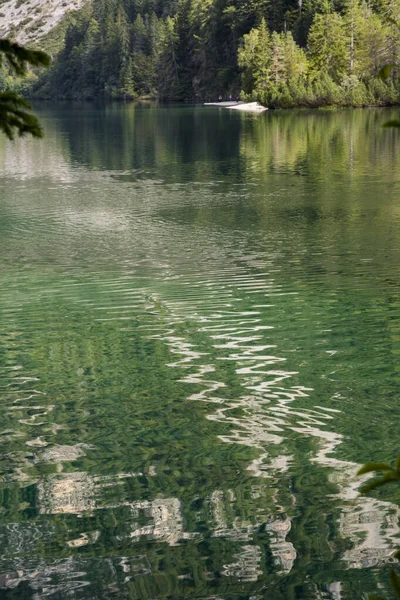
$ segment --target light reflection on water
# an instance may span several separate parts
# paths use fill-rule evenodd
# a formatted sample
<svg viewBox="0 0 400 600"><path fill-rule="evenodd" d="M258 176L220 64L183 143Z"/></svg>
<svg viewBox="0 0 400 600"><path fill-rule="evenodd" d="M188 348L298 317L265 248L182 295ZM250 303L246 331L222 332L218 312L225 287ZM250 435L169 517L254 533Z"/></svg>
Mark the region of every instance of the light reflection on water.
<svg viewBox="0 0 400 600"><path fill-rule="evenodd" d="M28 140L0 148L1 313L0 380L1 398L0 511L0 588L5 598L121 598L265 598L362 598L387 578L378 568L391 560L399 531L396 498L359 499L355 472L368 458L390 459L395 455L399 348L398 317L398 142L394 133L379 128L389 115L383 111L269 114L256 118L194 108L140 109L120 107L41 108L47 134L44 142Z"/></svg>

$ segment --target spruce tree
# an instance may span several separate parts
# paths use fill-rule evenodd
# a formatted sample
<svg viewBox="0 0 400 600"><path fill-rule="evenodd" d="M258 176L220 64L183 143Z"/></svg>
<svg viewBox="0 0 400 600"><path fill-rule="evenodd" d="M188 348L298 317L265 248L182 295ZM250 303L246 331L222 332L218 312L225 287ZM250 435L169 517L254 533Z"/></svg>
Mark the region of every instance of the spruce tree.
<svg viewBox="0 0 400 600"><path fill-rule="evenodd" d="M265 19L263 17L259 28L254 28L245 36L243 46L239 49L238 62L244 73L244 85L249 89L253 88L258 93L266 92L272 75L272 60L271 41Z"/></svg>
<svg viewBox="0 0 400 600"><path fill-rule="evenodd" d="M158 65L157 79L159 92L162 99L174 96L179 83L176 53L178 38L175 27L175 21L168 16L161 31L160 47Z"/></svg>
<svg viewBox="0 0 400 600"><path fill-rule="evenodd" d="M333 12L327 12L316 14L308 36L308 46L310 58L310 66L315 74L322 73L327 75L336 81L340 81L343 76L349 71L349 36L345 26L344 19L340 14Z"/></svg>
<svg viewBox="0 0 400 600"><path fill-rule="evenodd" d="M285 57L285 34L279 34L274 31L271 37L271 59L272 77L275 84L277 84L285 80L286 80Z"/></svg>
<svg viewBox="0 0 400 600"><path fill-rule="evenodd" d="M308 63L306 55L303 49L298 46L295 41L291 32L287 32L284 38L284 54L285 72L287 81L297 82L298 78L305 77L308 71Z"/></svg>

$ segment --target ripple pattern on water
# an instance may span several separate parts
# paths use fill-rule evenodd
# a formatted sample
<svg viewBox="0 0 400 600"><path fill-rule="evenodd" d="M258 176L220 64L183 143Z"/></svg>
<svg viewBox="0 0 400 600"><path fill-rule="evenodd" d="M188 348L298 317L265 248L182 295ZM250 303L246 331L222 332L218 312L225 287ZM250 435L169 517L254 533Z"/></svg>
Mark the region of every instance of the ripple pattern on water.
<svg viewBox="0 0 400 600"><path fill-rule="evenodd" d="M22 598L68 597L85 600L109 598L264 598L363 598L381 579L377 568L390 562L397 542L399 511L392 498L358 498L356 470L367 458L390 459L396 450L399 331L398 272L397 141L377 136L372 148L370 133L374 111L360 113L359 122L351 114L251 119L227 115L203 124L202 148L190 146L189 138L168 126L180 111L129 113L122 109L104 119L105 134L125 123L127 129L117 137L121 146L109 152L94 130L84 137L94 143L89 151L67 113L57 118L47 111L49 144L25 140L0 151L0 230L2 237L0 304L0 542L0 588L7 596L19 589ZM352 160L334 144L325 143L341 134L353 144ZM216 142L215 127L225 130L224 149ZM84 110L74 114L80 128L88 127ZM186 114L196 131L199 114L190 108ZM146 163L136 149L146 147Z"/></svg>

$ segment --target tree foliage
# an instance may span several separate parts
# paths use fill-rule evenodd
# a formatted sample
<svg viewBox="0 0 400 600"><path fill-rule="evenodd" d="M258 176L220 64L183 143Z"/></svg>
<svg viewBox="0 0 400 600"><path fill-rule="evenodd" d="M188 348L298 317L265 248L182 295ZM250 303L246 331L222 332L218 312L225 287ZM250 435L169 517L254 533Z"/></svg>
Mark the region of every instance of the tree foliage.
<svg viewBox="0 0 400 600"><path fill-rule="evenodd" d="M338 13L327 13L323 14L317 14L311 27L308 38L308 47L311 67L315 74L324 73L328 75L334 80L339 81L346 72L349 66L349 42L343 17Z"/></svg>
<svg viewBox="0 0 400 600"><path fill-rule="evenodd" d="M41 78L34 92L43 97L88 98L132 98L145 96L167 100L205 100L223 96L243 94L274 106L318 106L330 103L361 106L398 103L400 96L400 87L397 82L400 72L400 34L397 25L400 18L400 0L232 0L101 0L86 6L70 17L65 42L53 68ZM378 81L379 69L388 62L394 66L387 82Z"/></svg>
<svg viewBox="0 0 400 600"><path fill-rule="evenodd" d="M42 137L42 131L37 119L32 113L28 112L31 106L24 98L14 91L8 90L0 92L0 129L9 139L13 139L16 132L21 136L28 134L38 137ZM50 57L42 51L28 49L18 44L7 39L0 39L0 69L8 66L15 75L21 77L27 74L28 64L35 67L42 66L48 66L50 63Z"/></svg>
<svg viewBox="0 0 400 600"><path fill-rule="evenodd" d="M400 482L400 456L399 454L394 466L385 463L373 462L368 463L361 468L357 474L360 476L371 473L375 473L375 477L366 481L361 488L361 493L366 493L391 483L396 483ZM390 573L390 583L396 598L400 600L400 574L397 569L393 568ZM370 595L369 600L385 600L382 596ZM397 551L394 557L400 561L400 551Z"/></svg>

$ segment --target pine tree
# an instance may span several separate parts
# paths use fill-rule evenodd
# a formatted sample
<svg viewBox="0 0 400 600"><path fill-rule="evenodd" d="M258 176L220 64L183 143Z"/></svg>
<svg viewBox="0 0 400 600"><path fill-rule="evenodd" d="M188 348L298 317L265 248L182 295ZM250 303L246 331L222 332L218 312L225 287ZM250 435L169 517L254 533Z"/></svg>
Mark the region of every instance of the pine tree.
<svg viewBox="0 0 400 600"><path fill-rule="evenodd" d="M239 49L238 58L238 64L243 70L245 90L249 91L254 90L257 92L265 92L271 79L272 73L271 69L272 63L271 41L265 19L262 19L260 27L252 29L244 38L243 46Z"/></svg>
<svg viewBox="0 0 400 600"><path fill-rule="evenodd" d="M133 48L132 56L133 74L136 89L140 96L154 93L154 88L156 75L154 61L153 50L149 33L150 24L147 16L145 21L141 14L138 14L133 24L132 30Z"/></svg>
<svg viewBox="0 0 400 600"><path fill-rule="evenodd" d="M273 32L271 38L271 60L272 78L275 84L279 83L286 80L285 55L285 34L278 34L277 32Z"/></svg>
<svg viewBox="0 0 400 600"><path fill-rule="evenodd" d="M134 98L138 95L135 86L134 73L133 62L132 57L128 57L123 66L121 70L120 76L119 87L119 91L124 99Z"/></svg>
<svg viewBox="0 0 400 600"><path fill-rule="evenodd" d="M158 63L158 87L159 93L162 99L173 97L179 82L176 54L176 49L178 41L178 37L175 30L175 22L171 17L167 17L161 34L159 60Z"/></svg>
<svg viewBox="0 0 400 600"><path fill-rule="evenodd" d="M340 14L332 12L316 14L310 30L308 40L308 46L310 58L310 66L314 73L324 73L337 82L349 71L349 36L345 26L344 20Z"/></svg>
<svg viewBox="0 0 400 600"><path fill-rule="evenodd" d="M345 22L347 26L349 38L349 67L350 73L353 73L355 69L356 53L357 39L360 26L361 17L360 12L359 0L347 0L347 4L344 9L345 15Z"/></svg>
<svg viewBox="0 0 400 600"><path fill-rule="evenodd" d="M141 53L145 53L146 48L147 44L147 33L144 21L142 15L138 14L133 24L132 30L133 42L133 51Z"/></svg>
<svg viewBox="0 0 400 600"><path fill-rule="evenodd" d="M305 77L308 71L308 63L306 55L303 49L298 46L293 38L292 32L287 32L284 39L284 52L285 72L287 81L297 82L298 78Z"/></svg>
<svg viewBox="0 0 400 600"><path fill-rule="evenodd" d="M390 63L392 59L390 45L390 27L382 22L378 15L373 13L365 6L362 20L360 20L358 28L358 37L356 47L356 73L359 77L366 78L377 75L381 68L386 64Z"/></svg>

